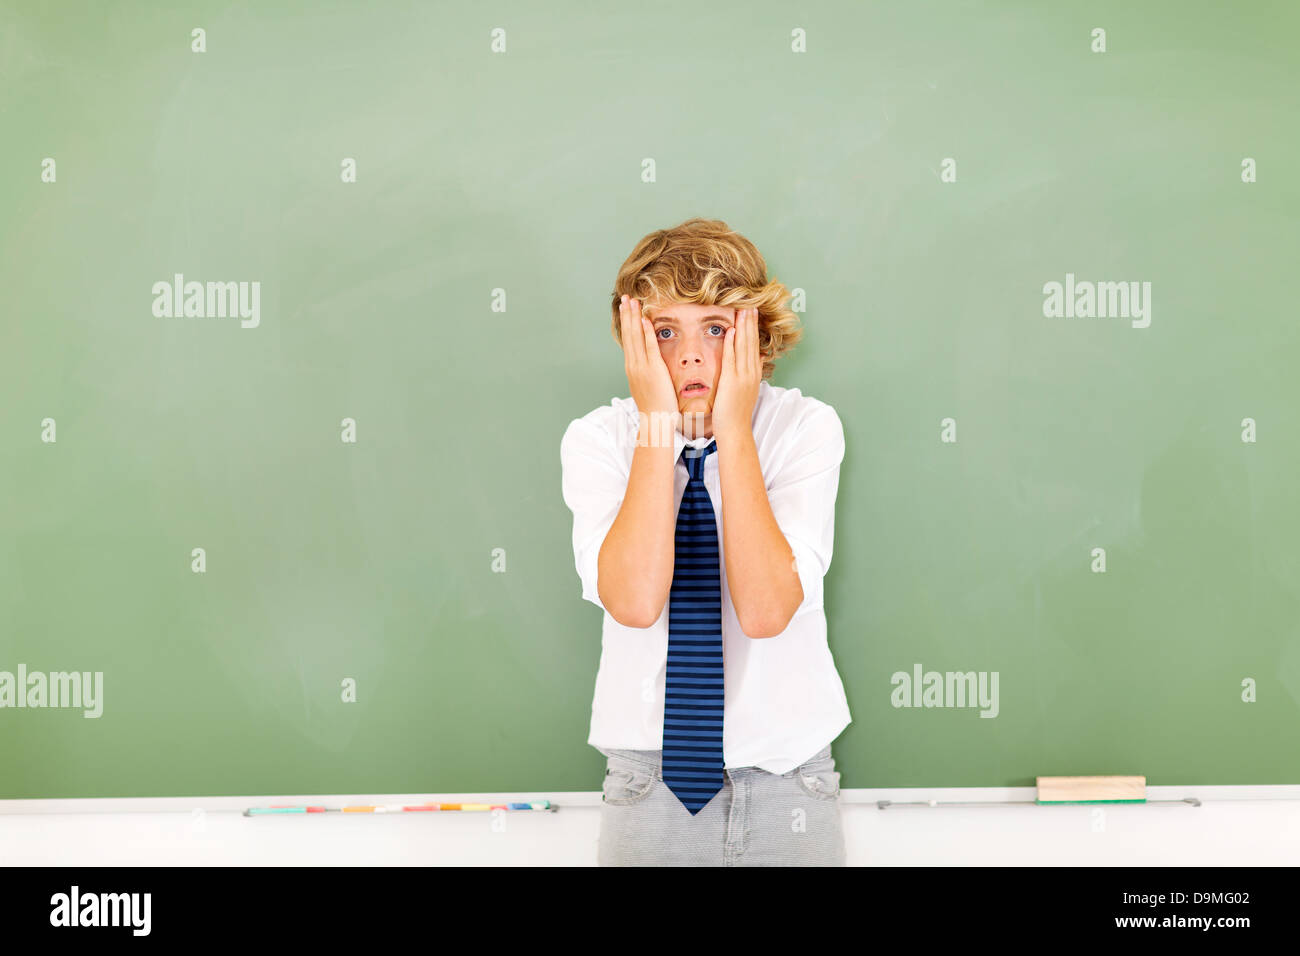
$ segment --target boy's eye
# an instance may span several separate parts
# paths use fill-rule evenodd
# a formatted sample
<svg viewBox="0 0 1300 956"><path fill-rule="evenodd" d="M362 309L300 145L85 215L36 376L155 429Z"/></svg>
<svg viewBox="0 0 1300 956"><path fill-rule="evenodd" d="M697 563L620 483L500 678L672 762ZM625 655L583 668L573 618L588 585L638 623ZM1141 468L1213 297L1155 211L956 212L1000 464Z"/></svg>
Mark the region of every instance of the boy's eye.
<svg viewBox="0 0 1300 956"><path fill-rule="evenodd" d="M725 337L727 327L715 323L709 326L709 330L717 329L718 333L714 336L721 338ZM656 337L662 339L660 333L673 331L667 327L662 327L656 331Z"/></svg>

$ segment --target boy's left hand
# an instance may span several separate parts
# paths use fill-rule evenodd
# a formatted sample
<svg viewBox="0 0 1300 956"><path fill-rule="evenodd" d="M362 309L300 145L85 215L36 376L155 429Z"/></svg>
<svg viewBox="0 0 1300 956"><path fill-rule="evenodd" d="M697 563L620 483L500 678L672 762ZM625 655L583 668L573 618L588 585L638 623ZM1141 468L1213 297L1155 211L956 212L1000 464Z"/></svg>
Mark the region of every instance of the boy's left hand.
<svg viewBox="0 0 1300 956"><path fill-rule="evenodd" d="M762 376L762 363L758 346L758 318L757 309L736 310L736 318L732 328L727 331L723 350L722 365L716 398L711 411L713 434L752 434L752 417Z"/></svg>

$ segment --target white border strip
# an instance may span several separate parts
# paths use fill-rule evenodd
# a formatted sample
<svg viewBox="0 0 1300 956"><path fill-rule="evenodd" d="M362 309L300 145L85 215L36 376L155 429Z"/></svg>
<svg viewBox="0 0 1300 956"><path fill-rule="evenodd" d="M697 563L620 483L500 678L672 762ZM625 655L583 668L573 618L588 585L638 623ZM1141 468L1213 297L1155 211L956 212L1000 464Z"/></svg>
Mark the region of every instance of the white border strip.
<svg viewBox="0 0 1300 956"><path fill-rule="evenodd" d="M0 814L104 813L191 813L197 809L207 812L240 812L253 807L322 805L338 810L345 806L410 805L432 802L445 803L494 803L550 801L558 808L601 805L601 791L570 791L566 792L522 793L403 794L132 798L20 799L0 800ZM1013 787L1005 788L887 788L843 789L840 798L843 804L861 805L886 800L896 803L930 802L1018 807L1035 799L1035 787ZM1147 801L1180 801L1190 797L1205 801L1300 800L1300 785L1147 786Z"/></svg>

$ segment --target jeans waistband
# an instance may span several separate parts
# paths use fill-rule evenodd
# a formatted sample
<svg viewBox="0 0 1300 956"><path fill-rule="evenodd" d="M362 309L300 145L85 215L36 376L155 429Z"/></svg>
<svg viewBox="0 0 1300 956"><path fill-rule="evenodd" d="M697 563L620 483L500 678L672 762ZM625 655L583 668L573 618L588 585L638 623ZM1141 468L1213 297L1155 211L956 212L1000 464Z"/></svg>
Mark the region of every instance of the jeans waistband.
<svg viewBox="0 0 1300 956"><path fill-rule="evenodd" d="M648 771L662 771L662 750L638 750L596 747L596 749L608 758L612 758L643 766ZM831 745L828 744L816 753L806 759L785 775L793 774L800 767L817 762L831 759ZM761 770L757 767L732 768L732 769Z"/></svg>

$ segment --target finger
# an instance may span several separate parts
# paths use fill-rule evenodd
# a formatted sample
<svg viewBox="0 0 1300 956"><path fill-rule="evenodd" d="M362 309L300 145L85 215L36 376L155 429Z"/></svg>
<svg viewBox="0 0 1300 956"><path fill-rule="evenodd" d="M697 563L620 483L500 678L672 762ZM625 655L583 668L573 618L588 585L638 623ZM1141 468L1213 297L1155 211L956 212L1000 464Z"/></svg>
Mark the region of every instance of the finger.
<svg viewBox="0 0 1300 956"><path fill-rule="evenodd" d="M620 327L621 339L625 357L625 366L631 368L631 363L634 331L631 326L626 303L626 296L621 296L618 305L618 312L620 320Z"/></svg>
<svg viewBox="0 0 1300 956"><path fill-rule="evenodd" d="M747 309L741 309L738 318L735 347L735 358L737 375L743 378L747 375L749 347L749 313Z"/></svg>
<svg viewBox="0 0 1300 956"><path fill-rule="evenodd" d="M751 378L757 373L758 367L758 314L756 309L749 309L746 321L746 331L748 339L748 345L746 350L747 374Z"/></svg>
<svg viewBox="0 0 1300 956"><path fill-rule="evenodd" d="M662 362L662 357L659 352L659 348L656 338L656 333L652 322L643 315L640 302L633 299L634 309L638 321L643 329L644 360L648 363L657 358Z"/></svg>
<svg viewBox="0 0 1300 956"><path fill-rule="evenodd" d="M748 310L742 309L738 311L733 351L734 355L735 368L738 376L743 379L747 376L749 347L749 328L750 324Z"/></svg>
<svg viewBox="0 0 1300 956"><path fill-rule="evenodd" d="M645 363L645 338L643 325L638 302L631 296L625 296L625 301L620 307L624 327L627 331L628 350L627 355L633 369L641 369Z"/></svg>

